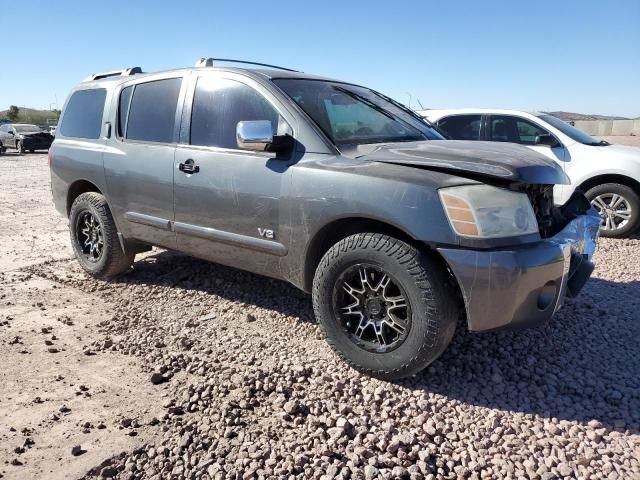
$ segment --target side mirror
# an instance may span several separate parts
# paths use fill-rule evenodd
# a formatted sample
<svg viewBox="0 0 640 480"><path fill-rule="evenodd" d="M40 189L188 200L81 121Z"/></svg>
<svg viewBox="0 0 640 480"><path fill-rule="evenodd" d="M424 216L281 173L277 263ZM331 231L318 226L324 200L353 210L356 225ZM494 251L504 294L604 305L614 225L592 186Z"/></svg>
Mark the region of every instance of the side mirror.
<svg viewBox="0 0 640 480"><path fill-rule="evenodd" d="M253 121L239 121L236 128L236 138L238 147L242 149L254 151L283 152L290 151L294 145L293 137L290 135L274 135L273 129L271 121L265 120L257 120Z"/></svg>
<svg viewBox="0 0 640 480"><path fill-rule="evenodd" d="M535 141L535 145L540 145L547 146L552 148L558 146L559 144L558 140L552 135L547 133L545 134L541 134L536 136Z"/></svg>
<svg viewBox="0 0 640 480"><path fill-rule="evenodd" d="M238 122L236 130L237 146L242 149L256 151L267 151L269 147L273 142L274 133L271 122L267 120L258 120L256 121L242 121Z"/></svg>
<svg viewBox="0 0 640 480"><path fill-rule="evenodd" d="M9 130L8 133L10 135L14 136L15 135L13 131Z"/></svg>

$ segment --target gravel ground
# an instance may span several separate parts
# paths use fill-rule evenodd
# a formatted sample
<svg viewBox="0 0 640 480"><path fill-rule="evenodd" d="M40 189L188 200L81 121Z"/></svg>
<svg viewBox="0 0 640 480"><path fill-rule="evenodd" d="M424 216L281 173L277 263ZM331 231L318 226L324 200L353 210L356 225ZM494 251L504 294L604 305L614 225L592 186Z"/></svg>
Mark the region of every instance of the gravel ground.
<svg viewBox="0 0 640 480"><path fill-rule="evenodd" d="M0 402L0 474L7 478L327 478L535 478L640 478L640 239L602 240L596 256L597 270L579 298L568 303L549 324L536 330L471 334L460 327L447 352L422 374L392 384L363 376L341 363L321 338L308 297L287 284L158 249L138 257L134 270L112 282L99 282L86 277L72 259L65 226L49 202L46 156L0 157L0 268L0 343L5 364L0 379L9 391ZM54 335L63 346L55 358L41 343ZM69 412L61 412L61 401L74 402ZM58 382L53 374L61 370L69 377ZM14 175L17 162L23 165L22 174ZM49 367L45 375L31 366ZM55 332L41 330L53 324Z"/></svg>

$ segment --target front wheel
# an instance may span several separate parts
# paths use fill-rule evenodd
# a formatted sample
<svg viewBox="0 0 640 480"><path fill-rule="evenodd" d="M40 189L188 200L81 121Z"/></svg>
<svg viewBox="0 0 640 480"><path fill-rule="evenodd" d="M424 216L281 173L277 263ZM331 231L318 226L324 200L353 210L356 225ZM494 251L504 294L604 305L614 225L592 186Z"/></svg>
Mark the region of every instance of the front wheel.
<svg viewBox="0 0 640 480"><path fill-rule="evenodd" d="M598 185L586 191L586 196L593 206L599 213L602 220L601 235L605 237L618 238L624 237L634 232L640 224L640 199L637 193L632 189L625 185L613 183Z"/></svg>
<svg viewBox="0 0 640 480"><path fill-rule="evenodd" d="M457 303L443 268L423 252L400 240L382 234L364 233L347 237L332 247L323 257L315 273L313 284L313 303L315 314L329 344L350 365L367 374L388 380L393 380L411 375L425 368L443 352L453 337L458 315Z"/></svg>
<svg viewBox="0 0 640 480"><path fill-rule="evenodd" d="M69 219L71 240L75 255L83 269L91 275L97 278L109 278L128 270L133 262L135 254L124 254L118 238L116 226L104 196L98 193L90 192L79 195L72 204Z"/></svg>

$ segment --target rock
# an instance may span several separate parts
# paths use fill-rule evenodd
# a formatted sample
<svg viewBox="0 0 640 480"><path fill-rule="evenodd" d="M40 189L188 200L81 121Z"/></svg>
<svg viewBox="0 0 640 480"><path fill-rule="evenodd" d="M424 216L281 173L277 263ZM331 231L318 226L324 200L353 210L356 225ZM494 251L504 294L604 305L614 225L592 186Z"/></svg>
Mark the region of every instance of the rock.
<svg viewBox="0 0 640 480"><path fill-rule="evenodd" d="M256 317L253 314L249 313L245 315L245 321L249 323L254 322L256 321Z"/></svg>
<svg viewBox="0 0 640 480"><path fill-rule="evenodd" d="M84 453L84 451L80 445L75 445L77 446L73 446L71 450L71 455L74 456L78 456Z"/></svg>
<svg viewBox="0 0 640 480"><path fill-rule="evenodd" d="M374 466L370 465L366 465L364 469L364 473L365 477L366 480L370 480L377 479L379 475L379 469Z"/></svg>
<svg viewBox="0 0 640 480"><path fill-rule="evenodd" d="M113 478L118 474L118 470L115 468L111 466L105 466L100 472L100 477L103 478Z"/></svg>
<svg viewBox="0 0 640 480"><path fill-rule="evenodd" d="M158 385L163 383L167 380L165 376L162 374L158 372L153 372L150 378L151 383L155 385Z"/></svg>

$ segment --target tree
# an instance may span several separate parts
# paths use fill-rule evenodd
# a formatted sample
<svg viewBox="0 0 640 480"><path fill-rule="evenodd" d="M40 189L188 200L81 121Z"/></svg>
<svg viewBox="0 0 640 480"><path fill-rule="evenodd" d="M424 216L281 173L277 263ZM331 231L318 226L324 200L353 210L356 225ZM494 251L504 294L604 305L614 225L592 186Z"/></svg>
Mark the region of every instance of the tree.
<svg viewBox="0 0 640 480"><path fill-rule="evenodd" d="M19 116L19 109L16 105L11 105L7 113L7 118L13 121L17 121Z"/></svg>

